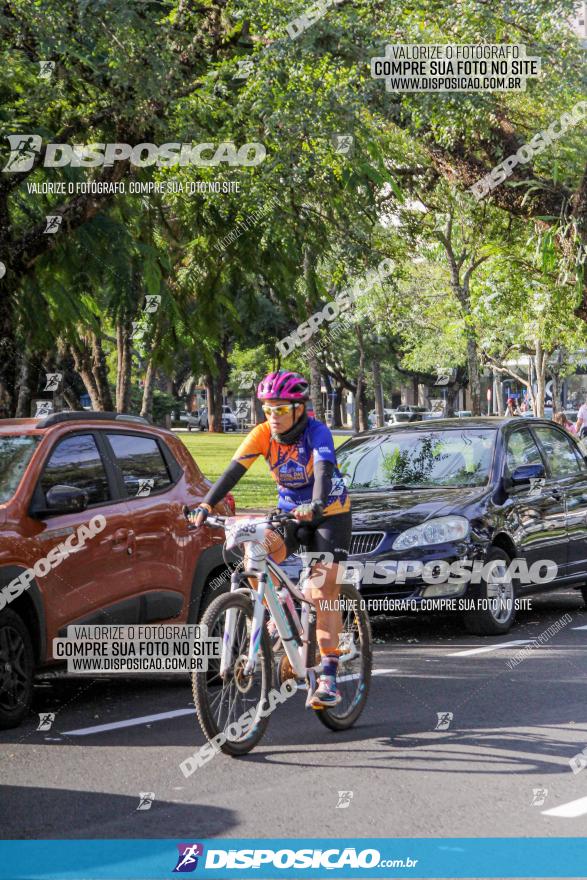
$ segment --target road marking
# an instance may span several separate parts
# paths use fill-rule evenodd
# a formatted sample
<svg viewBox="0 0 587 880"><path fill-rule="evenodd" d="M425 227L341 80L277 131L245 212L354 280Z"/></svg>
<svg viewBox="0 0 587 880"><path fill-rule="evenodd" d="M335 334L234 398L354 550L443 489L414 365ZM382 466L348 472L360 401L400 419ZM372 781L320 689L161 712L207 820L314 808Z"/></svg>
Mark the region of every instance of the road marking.
<svg viewBox="0 0 587 880"><path fill-rule="evenodd" d="M587 630L587 625L585 626L574 627L571 629L576 630Z"/></svg>
<svg viewBox="0 0 587 880"><path fill-rule="evenodd" d="M193 715L195 711L193 707L192 708L176 710L128 719L122 721L114 722L78 729L62 732L62 735L75 736L82 736L135 726L182 716L187 715ZM372 672L372 676L397 672L397 669L377 669ZM347 676L342 676L340 680L347 680L358 677L358 675L351 675ZM298 689L305 689L306 684L298 684Z"/></svg>
<svg viewBox="0 0 587 880"><path fill-rule="evenodd" d="M492 645L491 646L474 649L468 649L463 651L459 651L448 654L449 657L464 656L471 656L491 652L505 648L528 644L529 644L534 640L516 640Z"/></svg>
<svg viewBox="0 0 587 880"><path fill-rule="evenodd" d="M81 736L139 725L154 721L158 721L190 714L194 714L194 708L175 710L129 719L121 721L104 724L68 731L62 732L62 735L77 736Z"/></svg>
<svg viewBox="0 0 587 880"><path fill-rule="evenodd" d="M570 818L578 817L587 813L587 797L581 798L545 811L541 811L542 815Z"/></svg>

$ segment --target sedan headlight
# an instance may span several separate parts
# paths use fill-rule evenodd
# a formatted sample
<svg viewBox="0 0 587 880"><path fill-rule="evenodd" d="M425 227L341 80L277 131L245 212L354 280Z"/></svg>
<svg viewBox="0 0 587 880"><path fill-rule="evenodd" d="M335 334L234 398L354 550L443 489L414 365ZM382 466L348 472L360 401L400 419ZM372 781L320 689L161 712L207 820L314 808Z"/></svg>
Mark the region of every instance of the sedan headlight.
<svg viewBox="0 0 587 880"><path fill-rule="evenodd" d="M469 521L464 517L455 515L435 518L427 521L418 526L407 529L398 536L392 546L393 551L410 549L414 547L431 545L462 540L467 537L469 530Z"/></svg>

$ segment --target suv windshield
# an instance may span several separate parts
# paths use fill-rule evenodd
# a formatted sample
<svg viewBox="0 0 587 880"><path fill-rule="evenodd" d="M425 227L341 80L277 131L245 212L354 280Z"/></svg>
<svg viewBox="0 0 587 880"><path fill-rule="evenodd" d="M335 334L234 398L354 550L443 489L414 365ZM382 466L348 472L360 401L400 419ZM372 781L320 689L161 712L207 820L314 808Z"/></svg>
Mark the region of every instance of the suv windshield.
<svg viewBox="0 0 587 880"><path fill-rule="evenodd" d="M362 441L358 439L337 452L338 463L346 484L350 489L437 488L480 487L487 483L492 460L496 434L496 430L442 430L426 432L401 432Z"/></svg>
<svg viewBox="0 0 587 880"><path fill-rule="evenodd" d="M10 435L0 437L0 503L4 503L12 497L17 488L21 478L36 447L38 441L37 437L22 435Z"/></svg>

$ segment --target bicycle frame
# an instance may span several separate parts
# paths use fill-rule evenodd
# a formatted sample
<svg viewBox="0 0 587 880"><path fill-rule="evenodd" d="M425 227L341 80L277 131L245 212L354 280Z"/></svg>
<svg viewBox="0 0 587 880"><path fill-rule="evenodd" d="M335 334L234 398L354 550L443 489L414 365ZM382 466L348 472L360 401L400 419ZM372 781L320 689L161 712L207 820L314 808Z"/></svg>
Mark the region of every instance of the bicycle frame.
<svg viewBox="0 0 587 880"><path fill-rule="evenodd" d="M310 609L314 604L304 597L285 573L272 561L265 558L259 565L245 572L234 573L231 577L231 592L244 589L240 585L243 577L255 577L258 582L258 589L249 588L254 602L253 628L247 661L243 670L245 675L250 675L255 671L265 612L264 599L274 621L285 652L297 677L302 678L308 673L308 665ZM271 576L271 572L290 589L293 594L304 598L301 621L294 608L292 614L303 644L298 645L282 606L275 585ZM228 609L226 616L225 629L220 666L220 676L228 669L234 641L236 617L234 609ZM316 673L321 669L320 665L311 668Z"/></svg>
<svg viewBox="0 0 587 880"><path fill-rule="evenodd" d="M247 660L243 670L244 675L251 675L255 671L265 612L265 602L274 621L286 655L297 678L309 677L310 683L308 702L315 687L316 676L323 670L321 662L308 668L308 653L310 646L310 629L313 602L304 596L304 586L297 587L280 567L259 546L251 545L250 558L253 567L248 571L234 572L231 577L231 593L243 589L241 582L244 577L255 577L258 583L257 591L251 587L246 588L251 594L254 604L252 632ZM224 675L229 667L234 643L236 616L236 609L227 609L220 666L220 675ZM302 601L301 621L295 608L289 609L298 632L298 640L292 632L289 620L286 616L271 574L295 597ZM354 644L351 650L341 655L339 660L341 664L352 660L358 655Z"/></svg>

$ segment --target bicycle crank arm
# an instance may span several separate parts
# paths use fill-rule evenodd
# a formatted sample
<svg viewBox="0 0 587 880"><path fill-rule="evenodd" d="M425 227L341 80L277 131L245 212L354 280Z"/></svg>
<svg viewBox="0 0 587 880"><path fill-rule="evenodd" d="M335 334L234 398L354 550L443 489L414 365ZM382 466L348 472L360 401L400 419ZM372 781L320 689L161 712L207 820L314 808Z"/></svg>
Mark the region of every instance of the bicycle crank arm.
<svg viewBox="0 0 587 880"><path fill-rule="evenodd" d="M315 670L312 668L307 670L307 696L305 704L305 708L311 708L311 702L317 687L317 679Z"/></svg>
<svg viewBox="0 0 587 880"><path fill-rule="evenodd" d="M349 652L339 656L339 664L342 664L350 662L361 655L355 644L353 646Z"/></svg>

